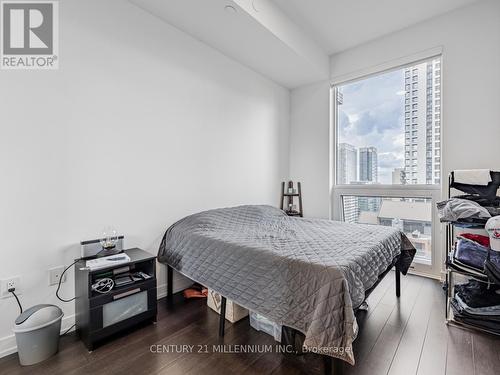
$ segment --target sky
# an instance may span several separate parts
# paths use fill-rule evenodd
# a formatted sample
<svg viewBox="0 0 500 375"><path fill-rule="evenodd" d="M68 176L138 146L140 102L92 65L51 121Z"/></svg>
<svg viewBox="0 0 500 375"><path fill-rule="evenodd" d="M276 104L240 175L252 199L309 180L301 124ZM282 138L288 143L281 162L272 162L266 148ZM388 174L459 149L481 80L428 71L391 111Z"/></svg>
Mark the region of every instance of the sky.
<svg viewBox="0 0 500 375"><path fill-rule="evenodd" d="M344 142L359 147L373 146L377 148L378 154L378 182L392 184L392 169L404 167L404 93L404 68L372 77L339 87L343 95L343 104L339 106L339 143Z"/></svg>

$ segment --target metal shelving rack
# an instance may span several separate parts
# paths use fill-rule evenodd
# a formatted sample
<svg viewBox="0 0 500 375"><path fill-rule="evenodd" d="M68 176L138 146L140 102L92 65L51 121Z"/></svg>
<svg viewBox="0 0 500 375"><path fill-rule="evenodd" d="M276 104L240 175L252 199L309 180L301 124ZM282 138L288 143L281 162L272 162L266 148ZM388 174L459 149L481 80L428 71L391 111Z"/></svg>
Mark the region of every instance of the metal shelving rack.
<svg viewBox="0 0 500 375"><path fill-rule="evenodd" d="M473 273L453 268L451 260L455 249L455 223L447 223L446 228L446 277L444 287L443 287L446 293L445 312L445 318L446 324L456 326L462 328L484 332L498 336L500 336L500 334L496 332L455 320L453 316L453 313L450 302L454 295L454 275L457 274L483 282L488 283L488 280L486 276L477 275ZM452 175L450 174L448 178L448 199L451 198L451 191ZM480 229L485 227L479 225L473 229Z"/></svg>

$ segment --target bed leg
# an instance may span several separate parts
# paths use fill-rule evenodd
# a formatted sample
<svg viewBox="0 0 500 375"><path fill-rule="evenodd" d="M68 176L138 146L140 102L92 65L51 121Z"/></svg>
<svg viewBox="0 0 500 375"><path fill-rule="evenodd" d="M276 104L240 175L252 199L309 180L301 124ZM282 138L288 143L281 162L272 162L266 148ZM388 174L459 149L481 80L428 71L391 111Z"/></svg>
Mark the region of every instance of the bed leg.
<svg viewBox="0 0 500 375"><path fill-rule="evenodd" d="M398 297L399 299L401 292L401 273L399 268L397 264L395 267L395 277L396 293L396 297Z"/></svg>
<svg viewBox="0 0 500 375"><path fill-rule="evenodd" d="M323 355L324 363L324 375L342 375L343 373L343 367L342 360L335 358L329 356Z"/></svg>
<svg viewBox="0 0 500 375"><path fill-rule="evenodd" d="M220 311L219 330L219 337L223 337L224 335L225 325L226 305L226 298L221 296L221 306Z"/></svg>
<svg viewBox="0 0 500 375"><path fill-rule="evenodd" d="M173 300L173 269L171 266L167 265L167 304L171 304Z"/></svg>

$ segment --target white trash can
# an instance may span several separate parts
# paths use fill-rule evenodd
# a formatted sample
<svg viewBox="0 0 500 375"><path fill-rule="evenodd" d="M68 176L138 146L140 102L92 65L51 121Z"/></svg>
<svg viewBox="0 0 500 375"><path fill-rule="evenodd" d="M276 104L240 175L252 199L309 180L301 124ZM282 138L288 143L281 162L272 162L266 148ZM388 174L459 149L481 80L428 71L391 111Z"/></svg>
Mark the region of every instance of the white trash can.
<svg viewBox="0 0 500 375"><path fill-rule="evenodd" d="M61 325L61 320L64 314L60 308L54 305L44 304L39 304L28 309L19 315L15 322L14 333L15 333L20 364L24 366L36 364L50 357L58 351Z"/></svg>

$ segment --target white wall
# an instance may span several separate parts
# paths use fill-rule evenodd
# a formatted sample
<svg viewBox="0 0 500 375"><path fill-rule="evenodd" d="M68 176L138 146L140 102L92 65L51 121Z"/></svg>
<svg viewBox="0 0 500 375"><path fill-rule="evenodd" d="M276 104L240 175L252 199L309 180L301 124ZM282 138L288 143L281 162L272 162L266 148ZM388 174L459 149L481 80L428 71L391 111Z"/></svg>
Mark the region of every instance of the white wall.
<svg viewBox="0 0 500 375"><path fill-rule="evenodd" d="M278 204L280 181L288 177L289 91L277 85L123 0L91 1L66 0L60 3L60 69L56 71L0 71L0 208L0 279L17 275L22 277L22 302L25 307L39 303L54 303L63 306L66 317L64 327L71 326L74 312L73 303L61 304L54 296L55 288L48 286L47 268L69 263L79 255L79 240L97 237L105 224L115 225L126 237L126 245L142 247L154 255L165 228L189 213L216 207L243 204ZM14 298L0 300L0 356L12 351L14 342L10 329L18 312ZM61 293L68 298L74 295L71 271ZM159 281L165 283L162 265ZM165 285L160 285L159 294L165 293Z"/></svg>
<svg viewBox="0 0 500 375"><path fill-rule="evenodd" d="M301 181L303 197L304 215L310 217L329 218L329 212L329 124L329 94L330 86L328 81L313 84L292 90L291 99L290 132L291 136L290 141L290 175L293 180Z"/></svg>
<svg viewBox="0 0 500 375"><path fill-rule="evenodd" d="M441 46L443 50L443 83L442 122L443 176L447 176L450 170L465 168L483 168L500 169L500 157L498 151L500 134L500 2L494 0L479 2L344 52L331 56L331 77L347 77L377 66L385 66L404 57ZM328 209L328 182L329 171L324 164L329 158L329 149L324 147L329 125L324 114L318 115L317 110L326 111L323 104L313 109L310 103L315 91L307 87L292 90L290 169L294 178L309 182L303 186L316 193L304 196L308 198L305 214L309 216L324 216ZM314 100L326 103L328 94L323 90L321 97ZM302 108L312 108L306 113ZM308 207L314 207L313 211L308 211Z"/></svg>

